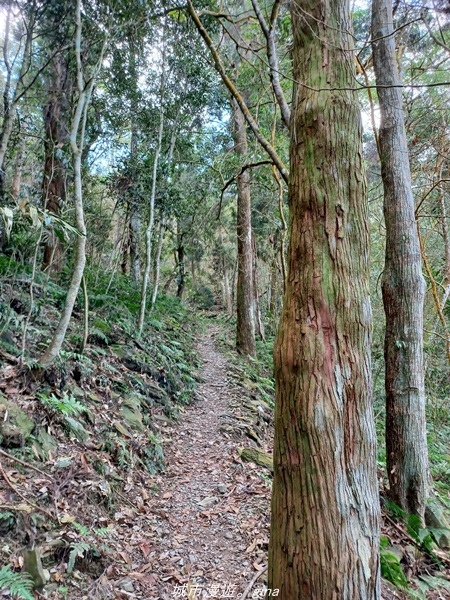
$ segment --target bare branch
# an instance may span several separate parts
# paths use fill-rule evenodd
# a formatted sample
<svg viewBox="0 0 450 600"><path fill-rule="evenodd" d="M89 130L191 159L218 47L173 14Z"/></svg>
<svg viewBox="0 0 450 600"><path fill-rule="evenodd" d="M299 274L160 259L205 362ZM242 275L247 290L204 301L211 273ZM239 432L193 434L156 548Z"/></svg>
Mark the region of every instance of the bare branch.
<svg viewBox="0 0 450 600"><path fill-rule="evenodd" d="M218 53L211 38L202 23L191 1L192 0L188 0L187 7L193 21L205 43L211 53L217 71L221 77L224 83L236 101L253 133L262 147L273 161L286 183L288 182L289 176L288 170L274 148L268 141L261 132L257 123L251 114L242 96L228 76Z"/></svg>
<svg viewBox="0 0 450 600"><path fill-rule="evenodd" d="M264 160L253 163L248 163L242 166L241 170L225 183L221 191L218 214L217 216L217 220L221 219L220 218L223 199L224 194L227 189L236 181L239 176L243 174L246 170L260 166L268 164L275 166L273 160Z"/></svg>
<svg viewBox="0 0 450 600"><path fill-rule="evenodd" d="M266 49L270 72L270 78L277 102L280 108L282 120L288 129L290 124L290 109L285 97L280 83L278 58L275 40L276 22L279 12L280 0L275 0L272 9L270 20L270 25L267 24L264 16L260 8L257 0L252 0L252 5L266 40Z"/></svg>

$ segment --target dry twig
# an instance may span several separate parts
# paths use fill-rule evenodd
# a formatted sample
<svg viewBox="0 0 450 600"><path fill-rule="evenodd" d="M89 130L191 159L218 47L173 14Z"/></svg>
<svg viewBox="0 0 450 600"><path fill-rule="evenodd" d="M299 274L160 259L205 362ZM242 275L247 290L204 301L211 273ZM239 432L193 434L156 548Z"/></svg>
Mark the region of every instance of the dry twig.
<svg viewBox="0 0 450 600"><path fill-rule="evenodd" d="M52 479L52 476L50 474L46 473L38 468L14 456L13 456L6 452L0 449L0 455L2 455L24 466L33 470L50 479Z"/></svg>
<svg viewBox="0 0 450 600"><path fill-rule="evenodd" d="M54 516L50 512L43 508L33 503L26 498L14 485L10 480L0 462L0 472L3 477L5 481L11 489L17 495L25 502L37 511L41 512L46 515L52 520L56 520Z"/></svg>
<svg viewBox="0 0 450 600"><path fill-rule="evenodd" d="M257 572L254 576L241 596L239 600L245 600L252 589L255 583L261 576L263 573L267 572L268 566L266 565L263 569Z"/></svg>

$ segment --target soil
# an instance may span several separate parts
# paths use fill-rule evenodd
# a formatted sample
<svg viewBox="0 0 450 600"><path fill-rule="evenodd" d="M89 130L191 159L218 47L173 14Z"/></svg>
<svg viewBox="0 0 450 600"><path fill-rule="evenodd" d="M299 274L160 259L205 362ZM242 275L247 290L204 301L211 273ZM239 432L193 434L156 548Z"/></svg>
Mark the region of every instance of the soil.
<svg viewBox="0 0 450 600"><path fill-rule="evenodd" d="M0 551L18 571L23 565L22 555L25 545L35 545L40 548L48 581L39 597L55 600L106 600L132 598L146 600L229 598L264 598L270 518L270 472L263 467L240 460L240 447L258 448L270 453L273 435L270 413L249 386L243 385L239 371L220 349L217 341L222 329L212 322L206 332L199 335L197 349L202 364L197 399L184 410L176 422L159 413L152 416L158 421L158 435L162 438L166 463L165 471L151 475L138 465L116 479L121 481L116 490L106 483L92 466L102 460L113 481L115 472L106 453L78 444L65 445L60 442L57 453L42 469L49 469L47 479L45 471L24 471L16 461L0 455L0 501L2 509L23 499L21 526L4 538ZM40 527L28 515L27 498L32 498L42 507ZM382 600L403 599L399 592L383 582ZM65 469L57 468L67 456L71 458L71 466ZM129 445L140 449L135 437ZM112 510L108 503L108 495L114 500ZM103 544L100 536L107 533ZM93 526L81 528L81 523Z"/></svg>
<svg viewBox="0 0 450 600"><path fill-rule="evenodd" d="M155 566L151 575L158 577L148 590L149 598L164 600L177 597L201 598L240 597L256 574L265 569L268 541L270 488L262 468L241 463L237 450L236 430L229 424L237 420L237 404L242 402L243 389L230 374L229 366L223 354L217 350L215 340L219 330L213 326L199 339L198 348L203 363L199 393L201 399L187 410L179 424L166 427L166 435L172 439L165 451L168 469L157 481L159 493L149 504L154 511L153 524L159 534L152 551ZM250 593L256 597L258 588L263 590L264 572Z"/></svg>

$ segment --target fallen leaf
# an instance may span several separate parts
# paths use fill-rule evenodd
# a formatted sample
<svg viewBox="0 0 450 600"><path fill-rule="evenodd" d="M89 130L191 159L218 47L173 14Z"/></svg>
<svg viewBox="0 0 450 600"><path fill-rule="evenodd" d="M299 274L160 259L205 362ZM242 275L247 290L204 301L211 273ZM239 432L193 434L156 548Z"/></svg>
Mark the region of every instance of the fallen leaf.
<svg viewBox="0 0 450 600"><path fill-rule="evenodd" d="M145 558L147 557L150 551L151 547L150 543L145 541L139 543L139 547L141 550Z"/></svg>
<svg viewBox="0 0 450 600"><path fill-rule="evenodd" d="M60 519L60 522L63 523L71 523L75 521L77 519L73 516L68 514L64 514Z"/></svg>

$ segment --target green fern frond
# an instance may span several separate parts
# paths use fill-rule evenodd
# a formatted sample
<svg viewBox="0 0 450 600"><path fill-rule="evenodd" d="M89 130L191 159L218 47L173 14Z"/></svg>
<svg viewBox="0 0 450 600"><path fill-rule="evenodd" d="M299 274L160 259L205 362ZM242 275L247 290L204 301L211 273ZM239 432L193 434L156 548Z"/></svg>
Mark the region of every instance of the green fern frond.
<svg viewBox="0 0 450 600"><path fill-rule="evenodd" d="M52 393L50 397L43 394L39 394L39 398L41 403L57 412L61 413L65 416L76 416L84 413L88 413L88 410L86 406L74 398L72 395L64 394L62 398L59 398Z"/></svg>
<svg viewBox="0 0 450 600"><path fill-rule="evenodd" d="M33 587L33 582L30 575L24 572L18 573L12 571L10 565L6 565L0 569L0 591L2 592L8 590L13 597L22 600L34 600L34 597L32 593Z"/></svg>
<svg viewBox="0 0 450 600"><path fill-rule="evenodd" d="M72 524L75 529L77 529L78 532L85 536L89 535L89 529L85 526L80 523L76 522L78 521L73 521Z"/></svg>
<svg viewBox="0 0 450 600"><path fill-rule="evenodd" d="M71 546L71 550L69 556L68 566L67 571L69 574L73 571L75 564L76 558L83 558L87 552L88 552L92 549L90 544L86 542L82 541L76 543Z"/></svg>

